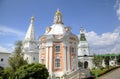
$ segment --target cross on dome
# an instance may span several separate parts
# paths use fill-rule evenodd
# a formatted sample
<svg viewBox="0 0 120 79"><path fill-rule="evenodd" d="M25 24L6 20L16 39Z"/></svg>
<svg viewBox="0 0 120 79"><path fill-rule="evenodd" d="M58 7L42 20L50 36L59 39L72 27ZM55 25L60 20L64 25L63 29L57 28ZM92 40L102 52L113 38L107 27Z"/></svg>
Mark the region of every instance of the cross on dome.
<svg viewBox="0 0 120 79"><path fill-rule="evenodd" d="M62 16L60 10L58 8L57 10L54 17L54 22L52 23L57 24L63 24L62 20Z"/></svg>

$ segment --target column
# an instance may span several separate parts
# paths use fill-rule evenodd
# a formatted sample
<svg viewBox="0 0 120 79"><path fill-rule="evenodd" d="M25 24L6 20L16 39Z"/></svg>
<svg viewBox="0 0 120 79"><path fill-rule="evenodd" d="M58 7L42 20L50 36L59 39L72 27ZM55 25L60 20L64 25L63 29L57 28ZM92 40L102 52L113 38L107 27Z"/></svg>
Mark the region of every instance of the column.
<svg viewBox="0 0 120 79"><path fill-rule="evenodd" d="M64 63L63 61L64 65L64 74L66 71L66 46L64 46Z"/></svg>
<svg viewBox="0 0 120 79"><path fill-rule="evenodd" d="M48 70L48 45L46 48L46 67Z"/></svg>
<svg viewBox="0 0 120 79"><path fill-rule="evenodd" d="M67 58L68 61L68 72L70 72L70 46L68 46L67 55L68 60Z"/></svg>
<svg viewBox="0 0 120 79"><path fill-rule="evenodd" d="M52 56L53 58L52 53L52 46L51 45L50 50L49 54L50 52L49 56L50 55L49 59L50 57L49 62L50 60L49 65L49 72L52 77L52 65L54 65L54 63L52 63Z"/></svg>
<svg viewBox="0 0 120 79"><path fill-rule="evenodd" d="M78 67L78 53L77 49L78 50L76 45L75 51L76 50L75 54L76 52L76 59L75 57L76 61L75 59L76 63L76 70Z"/></svg>

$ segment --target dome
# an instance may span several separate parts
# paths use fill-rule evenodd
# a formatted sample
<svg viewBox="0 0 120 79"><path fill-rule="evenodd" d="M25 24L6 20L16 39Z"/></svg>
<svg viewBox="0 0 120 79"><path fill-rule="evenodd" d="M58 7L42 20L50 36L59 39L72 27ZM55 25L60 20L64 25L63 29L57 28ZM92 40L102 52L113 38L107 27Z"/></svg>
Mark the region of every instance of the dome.
<svg viewBox="0 0 120 79"><path fill-rule="evenodd" d="M47 34L60 35L65 34L65 32L66 32L63 24L53 24L51 27L51 31Z"/></svg>

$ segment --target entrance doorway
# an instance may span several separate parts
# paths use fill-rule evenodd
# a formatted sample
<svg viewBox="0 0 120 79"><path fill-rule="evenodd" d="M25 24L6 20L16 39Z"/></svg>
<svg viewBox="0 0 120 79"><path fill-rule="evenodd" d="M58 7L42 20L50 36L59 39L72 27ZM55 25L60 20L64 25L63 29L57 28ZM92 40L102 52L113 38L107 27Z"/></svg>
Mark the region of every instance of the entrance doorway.
<svg viewBox="0 0 120 79"><path fill-rule="evenodd" d="M88 67L88 62L86 60L84 63L84 68L87 69Z"/></svg>

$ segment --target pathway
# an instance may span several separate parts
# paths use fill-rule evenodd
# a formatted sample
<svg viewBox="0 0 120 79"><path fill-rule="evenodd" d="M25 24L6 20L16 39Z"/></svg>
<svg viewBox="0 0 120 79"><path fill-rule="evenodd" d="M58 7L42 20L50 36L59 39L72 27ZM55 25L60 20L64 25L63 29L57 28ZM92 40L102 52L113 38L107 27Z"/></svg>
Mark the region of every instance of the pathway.
<svg viewBox="0 0 120 79"><path fill-rule="evenodd" d="M117 69L112 71L98 78L99 79L120 79L120 68Z"/></svg>

